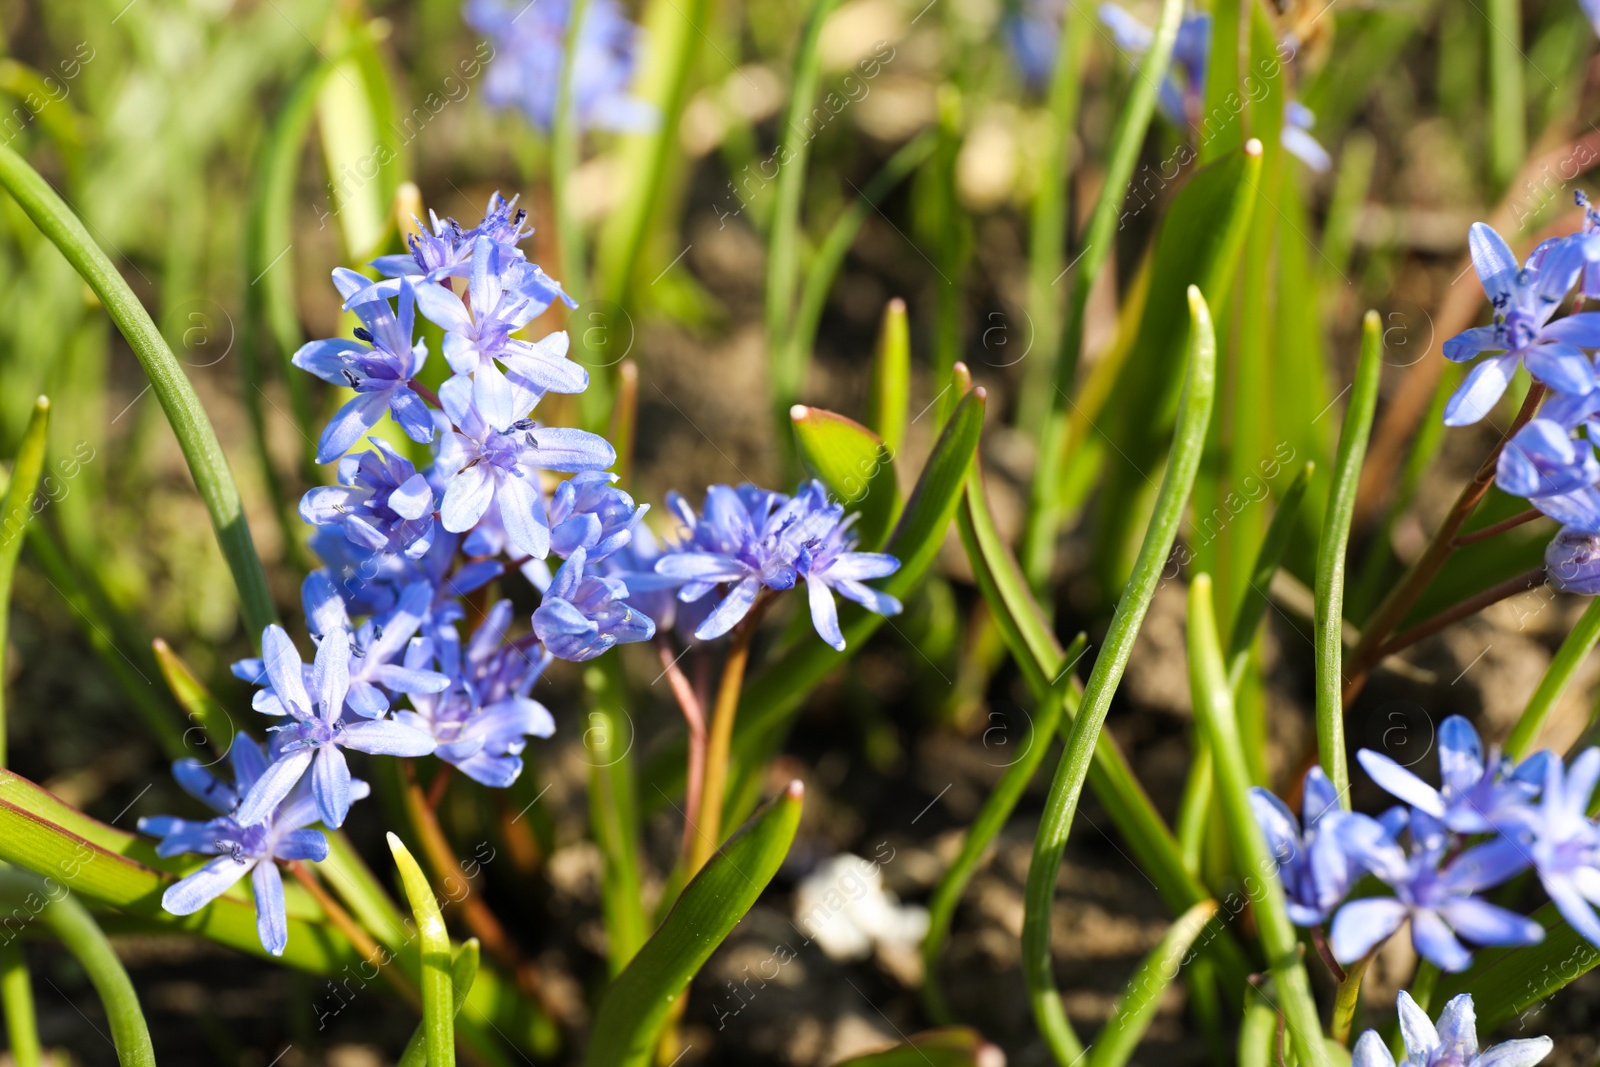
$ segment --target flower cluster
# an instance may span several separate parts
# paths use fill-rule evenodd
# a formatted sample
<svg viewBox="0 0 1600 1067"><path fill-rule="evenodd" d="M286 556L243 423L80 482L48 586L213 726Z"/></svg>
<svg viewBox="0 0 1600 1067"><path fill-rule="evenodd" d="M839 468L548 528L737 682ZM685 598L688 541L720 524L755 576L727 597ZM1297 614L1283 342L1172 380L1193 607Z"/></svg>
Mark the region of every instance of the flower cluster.
<svg viewBox="0 0 1600 1067"><path fill-rule="evenodd" d="M572 0L541 0L532 4L517 0L467 0L462 13L469 26L490 38L497 53L485 76L485 94L493 107L518 107L536 128L547 132L553 127L566 54L565 41ZM659 119L653 106L628 94L640 55L640 29L628 21L618 0L587 0L573 55L574 71L572 98L575 116L580 127L619 131L637 131L652 128Z"/></svg>
<svg viewBox="0 0 1600 1067"><path fill-rule="evenodd" d="M1468 945L1507 946L1537 943L1545 934L1538 923L1486 901L1478 895L1531 867L1563 916L1583 936L1600 947L1600 920L1590 903L1600 903L1600 827L1587 813L1600 773L1600 749L1590 748L1566 767L1553 753L1542 751L1516 764L1490 749L1486 754L1478 734L1464 718L1452 715L1438 730L1441 786L1437 789L1388 757L1363 748L1357 760L1377 784L1404 803L1376 817L1344 811L1320 769L1307 774L1303 827L1276 797L1258 788L1251 794L1256 816L1276 857L1294 923L1318 927L1331 916L1330 945L1335 960L1346 965L1368 956L1408 921L1417 953L1448 972L1462 971L1473 959ZM1393 893L1345 900L1356 883L1370 873Z"/></svg>
<svg viewBox="0 0 1600 1067"><path fill-rule="evenodd" d="M529 692L552 660L584 661L677 624L704 641L724 635L751 611L761 594L806 584L815 629L834 648L844 648L834 592L885 615L900 611L898 600L863 583L893 573L900 564L889 554L855 551L853 519L813 481L791 496L754 488L711 487L701 516L674 494L668 501L682 528L665 548L640 523L647 510L615 484L613 447L594 433L536 422L533 412L544 394L582 392L589 376L568 357L564 332L529 341L517 334L565 293L518 248L530 232L523 212L496 194L475 228L435 217L410 240L410 253L375 260L378 281L341 267L333 282L360 323L352 339L314 340L294 355L295 365L356 393L335 415L317 447L321 461L337 463L336 484L310 490L299 506L323 566L306 577L301 598L316 653L308 665L286 631L273 624L262 635L262 657L234 664L235 674L259 687L253 707L276 722L265 750L243 737L233 751L234 783L228 786L187 762L174 768L180 783L223 814L203 825L165 817L145 821L166 854L197 852L222 855L169 890L167 909L187 913L203 906L253 867L263 945L280 954L287 936L276 860L322 859L327 844L311 823L338 829L367 788L351 774L346 752L413 758L432 754L483 785L504 789L519 777L526 738L551 736L555 719ZM518 568L542 594L527 632L512 636L512 603L503 599L469 619L465 598L507 572ZM443 329L442 354L452 373L434 393L415 378L430 353L416 331L418 313ZM422 467L377 436L366 450L346 453L386 415L433 459Z"/></svg>
<svg viewBox="0 0 1600 1067"><path fill-rule="evenodd" d="M842 505L830 502L821 482L806 481L792 497L750 485L709 487L700 516L679 494L668 494L668 508L680 523L678 540L648 561L636 553L630 563L636 570L618 572L629 587L660 594L676 589L676 599L689 610L661 605L656 610L673 618L656 617L664 627L674 621L701 640L712 640L727 633L749 614L764 590L781 592L805 581L812 623L819 636L838 651L846 648L833 596L834 592L880 615L899 614L902 605L892 596L863 584L867 580L893 575L901 563L891 554L855 551L854 516L846 516Z"/></svg>
<svg viewBox="0 0 1600 1067"><path fill-rule="evenodd" d="M1578 233L1542 242L1520 268L1502 237L1484 222L1472 225L1468 241L1473 262L1493 309L1493 323L1467 330L1444 342L1444 356L1457 363L1482 355L1444 407L1444 423L1458 427L1479 421L1498 403L1519 366L1551 391L1534 416L1506 443L1497 460L1496 483L1506 493L1526 498L1533 507L1563 524L1545 554L1548 578L1558 589L1590 595L1600 592L1600 465L1594 446L1600 439L1600 381L1591 352L1600 348L1600 312L1576 312L1555 319L1555 312L1574 293L1578 300L1600 298L1600 216L1581 193L1576 194L1585 219Z"/></svg>
<svg viewBox="0 0 1600 1067"><path fill-rule="evenodd" d="M1543 1060L1554 1048L1549 1037L1517 1039L1479 1050L1474 1002L1470 994L1459 994L1447 1003L1435 1024L1407 992L1402 991L1396 996L1401 1035L1407 1055L1401 1067L1532 1067ZM1377 1032L1368 1030L1357 1041L1352 1051L1351 1067L1396 1067L1395 1060Z"/></svg>
<svg viewBox="0 0 1600 1067"><path fill-rule="evenodd" d="M1210 60L1212 30L1210 13L1190 12L1184 16L1179 28L1168 70L1160 88L1159 108L1168 121L1183 129L1209 130L1209 118L1204 116L1207 72ZM1326 150L1308 133L1315 121L1314 113L1296 100L1287 101L1280 141L1285 150L1319 173L1330 170L1331 160ZM1122 8L1110 3L1102 3L1097 10L1100 20L1111 32L1119 48L1135 57L1145 55L1153 41L1153 31Z"/></svg>
<svg viewBox="0 0 1600 1067"><path fill-rule="evenodd" d="M515 204L495 195L482 222L469 229L439 218L410 240L411 254L376 260L380 281L341 267L332 280L360 323L352 339L315 340L294 354L295 365L356 393L335 415L318 444L319 460L337 463L337 483L307 492L299 508L325 566L307 576L301 595L316 652L308 665L286 631L274 624L262 636L262 657L236 663L235 673L258 686L254 709L276 720L266 749L243 737L233 749L234 783L228 786L186 762L175 767L179 782L223 814L203 825L162 817L144 826L164 838L161 851L223 854L170 889L165 906L182 914L198 909L253 867L263 946L280 954L287 936L276 860L322 859L327 844L311 823L337 828L367 788L351 775L346 752L418 758L432 753L482 784L505 788L519 776L525 739L553 734L554 718L528 694L551 658L587 659L616 644L650 639L653 621L627 604L628 589L619 579L584 575L627 546L643 510L613 484L614 449L598 435L536 422L533 409L547 392L579 393L589 384L585 370L567 358L564 332L531 342L515 335L556 300L572 301L518 247L530 231ZM552 556L565 560L523 637L510 638L511 604L502 600L471 621L462 598L504 573L508 564L541 567ZM442 353L453 373L434 394L416 379L430 353L417 335L417 312L444 330ZM393 445L373 436L370 450L345 454L386 415L433 459L422 469Z"/></svg>

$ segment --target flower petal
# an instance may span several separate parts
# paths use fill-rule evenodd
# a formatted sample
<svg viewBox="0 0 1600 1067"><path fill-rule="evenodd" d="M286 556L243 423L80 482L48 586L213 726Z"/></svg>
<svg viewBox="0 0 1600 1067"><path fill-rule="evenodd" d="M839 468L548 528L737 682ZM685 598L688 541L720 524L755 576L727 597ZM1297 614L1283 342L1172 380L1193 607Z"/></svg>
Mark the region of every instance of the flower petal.
<svg viewBox="0 0 1600 1067"><path fill-rule="evenodd" d="M245 796L234 816L240 825L247 827L265 822L273 811L294 788L310 765L315 752L313 748L302 748L283 755L271 764Z"/></svg>
<svg viewBox="0 0 1600 1067"><path fill-rule="evenodd" d="M1434 788L1389 757L1367 749L1360 749L1357 754L1357 759L1370 776L1381 788L1412 806L1437 818L1442 818L1445 810L1443 799Z"/></svg>
<svg viewBox="0 0 1600 1067"><path fill-rule="evenodd" d="M257 862L254 858L235 859L230 855L224 855L212 860L166 889L162 897L162 907L173 915L189 915L206 906L239 881Z"/></svg>
<svg viewBox="0 0 1600 1067"><path fill-rule="evenodd" d="M263 947L273 956L282 956L287 944L287 921L281 876L275 863L269 861L257 864L252 874L253 891L256 905L258 934Z"/></svg>
<svg viewBox="0 0 1600 1067"><path fill-rule="evenodd" d="M1446 403L1443 422L1448 426L1464 426L1478 422L1492 410L1507 388L1518 361L1516 356L1508 353L1488 358L1476 365Z"/></svg>
<svg viewBox="0 0 1600 1067"><path fill-rule="evenodd" d="M1404 904L1392 897L1374 897L1355 900L1344 904L1334 916L1330 932L1330 946L1336 959L1342 964L1352 963L1365 956L1394 933L1406 918L1407 910Z"/></svg>

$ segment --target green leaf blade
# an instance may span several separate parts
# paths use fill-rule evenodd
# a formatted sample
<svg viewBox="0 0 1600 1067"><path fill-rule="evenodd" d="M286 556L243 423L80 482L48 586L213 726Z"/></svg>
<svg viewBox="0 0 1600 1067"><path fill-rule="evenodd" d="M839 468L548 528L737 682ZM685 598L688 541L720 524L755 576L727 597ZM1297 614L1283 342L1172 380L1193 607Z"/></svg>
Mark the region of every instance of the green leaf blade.
<svg viewBox="0 0 1600 1067"><path fill-rule="evenodd" d="M416 920L421 952L421 989L423 1013L424 1046L429 1067L455 1067L454 1023L455 1009L451 975L451 945L439 902L418 863L397 836L391 832L386 838L400 873L402 884Z"/></svg>
<svg viewBox="0 0 1600 1067"><path fill-rule="evenodd" d="M727 843L685 887L665 921L609 988L596 1016L585 1064L589 1067L618 1067L648 1063L656 1038L674 1003L703 964L754 903L777 870L792 844L801 813L803 790L797 780L769 807Z"/></svg>

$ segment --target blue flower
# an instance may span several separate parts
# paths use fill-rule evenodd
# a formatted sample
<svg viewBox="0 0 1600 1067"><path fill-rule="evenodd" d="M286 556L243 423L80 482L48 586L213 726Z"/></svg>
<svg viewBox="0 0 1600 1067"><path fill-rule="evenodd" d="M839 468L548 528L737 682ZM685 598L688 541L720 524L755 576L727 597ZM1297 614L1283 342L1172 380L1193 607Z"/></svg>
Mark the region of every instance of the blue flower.
<svg viewBox="0 0 1600 1067"><path fill-rule="evenodd" d="M474 228L464 230L454 218L441 219L430 210L431 230L416 220L418 230L407 238L410 253L382 256L370 262L387 280L377 283L379 293L398 292L400 278L409 277L415 285L466 275L477 237L487 236L500 252L516 257L523 255L516 246L532 233L532 227L526 224L527 212L516 207L517 197L507 200L497 191L492 195L483 219Z"/></svg>
<svg viewBox="0 0 1600 1067"><path fill-rule="evenodd" d="M616 475L598 471L577 474L558 485L552 494L548 510L551 538L551 549L557 556L566 557L579 548L586 550L589 563L597 563L630 544L639 521L649 510L648 504L638 508L629 494L615 486Z"/></svg>
<svg viewBox="0 0 1600 1067"><path fill-rule="evenodd" d="M1479 1051L1474 1005L1470 994L1459 994L1446 1004L1436 1026L1407 992L1398 992L1397 1003L1401 1035L1407 1055L1401 1067L1533 1067L1550 1053L1554 1043L1547 1037L1511 1040ZM1396 1067L1395 1061L1384 1042L1375 1031L1368 1030L1359 1038L1352 1051L1351 1067Z"/></svg>
<svg viewBox="0 0 1600 1067"><path fill-rule="evenodd" d="M762 588L780 591L793 588L799 576L794 564L800 550L791 530L808 510L806 503L746 484L735 489L719 485L707 489L703 516L698 518L680 495L669 495L668 505L684 525L685 536L674 550L656 561L656 573L680 582L679 599L687 603L696 602L722 584L729 590L695 631L695 637L706 641L722 636L748 614Z"/></svg>
<svg viewBox="0 0 1600 1067"><path fill-rule="evenodd" d="M420 670L435 663L452 681L443 692L413 695L410 701L415 711L397 711L395 719L431 735L437 743L434 754L482 784L496 788L508 787L519 775L523 765L520 757L528 736L550 737L556 726L547 708L527 695L552 657L537 646L531 653L504 639L513 614L510 601L497 602L469 639L464 655L454 627L440 629L436 640L421 638L412 641L406 652L406 666Z"/></svg>
<svg viewBox="0 0 1600 1067"><path fill-rule="evenodd" d="M580 547L575 549L556 573L533 617L534 633L552 655L562 659L581 662L594 658L618 644L649 640L655 634L655 625L650 618L627 604L628 590L623 581L598 574L585 574L587 552Z"/></svg>
<svg viewBox="0 0 1600 1067"><path fill-rule="evenodd" d="M1187 13L1181 21L1172 52L1171 64L1160 88L1159 105L1164 115L1175 125L1188 129L1203 107L1211 37L1211 18L1207 12ZM1097 10L1100 20L1111 32L1119 48L1133 56L1141 56L1149 50L1155 35L1149 27L1115 4L1102 3ZM1175 77L1173 71L1182 72L1182 81Z"/></svg>
<svg viewBox="0 0 1600 1067"><path fill-rule="evenodd" d="M384 440L369 437L373 449L341 457L338 468L338 485L314 488L303 496L299 510L303 521L312 526L338 526L352 543L368 551L399 553L413 559L423 556L431 545L435 529L435 495L425 476Z"/></svg>
<svg viewBox="0 0 1600 1067"><path fill-rule="evenodd" d="M1292 922L1303 927L1321 924L1344 899L1364 869L1346 851L1337 831L1339 821L1347 816L1322 768L1314 767L1305 775L1303 804L1304 828L1285 804L1269 791L1256 786L1250 790L1251 809L1274 855L1287 900L1287 912Z"/></svg>
<svg viewBox="0 0 1600 1067"><path fill-rule="evenodd" d="M1539 806L1522 812L1517 819L1520 841L1525 847L1546 891L1568 923L1594 945L1600 946L1600 919L1590 905L1600 904L1600 830L1586 813L1600 774L1600 748L1589 748L1574 760L1570 768L1564 768L1559 759L1551 759L1546 766L1543 795Z"/></svg>
<svg viewBox="0 0 1600 1067"><path fill-rule="evenodd" d="M275 861L324 860L329 848L322 832L306 828L318 820L318 806L304 786L296 790L256 825L244 826L234 814L242 794L247 793L268 769L266 758L257 742L240 733L235 738L229 752L235 780L232 784L220 780L195 760L181 760L173 765L173 773L181 787L220 814L217 818L197 822L167 815L139 819L139 831L163 838L156 850L162 857L194 852L218 857L167 888L161 900L166 912L188 916L211 902L250 872L258 916L258 935L264 948L273 955L282 955L287 943L287 925L281 877ZM349 785L352 799L368 795L366 783L353 779Z"/></svg>
<svg viewBox="0 0 1600 1067"><path fill-rule="evenodd" d="M534 126L546 132L553 126L565 56L565 35L571 0L541 0L533 5L514 0L467 0L463 15L469 26L491 38L497 53L490 63L485 78L485 95L493 107L517 106ZM626 19L617 0L589 0L574 54L573 109L581 128L640 132L654 127L659 120L654 106L627 94L638 62L640 31Z"/></svg>
<svg viewBox="0 0 1600 1067"><path fill-rule="evenodd" d="M1600 347L1600 313L1580 312L1552 322L1548 321L1571 290L1583 265L1583 249L1565 240L1534 254L1520 270L1508 246L1496 231L1484 223L1472 224L1469 243L1474 266L1494 309L1494 324L1469 329L1444 342L1444 356L1455 362L1464 362L1484 352L1498 352L1477 364L1445 405L1445 425L1469 425L1482 419L1500 399L1520 361L1535 378L1559 392L1583 396L1595 390L1597 382L1593 362L1581 349Z"/></svg>
<svg viewBox="0 0 1600 1067"><path fill-rule="evenodd" d="M348 636L350 651L349 682L344 709L363 718L379 719L390 710L393 695L437 692L447 687L450 679L434 671L412 671L395 662L418 629L429 619L434 590L428 582L419 581L406 588L394 606L354 627L339 596L326 584L324 572L316 572L303 587L307 615L313 634L320 637L339 629ZM258 686L270 683L262 658L249 658L232 664L235 676ZM311 682L312 669L302 670L307 683Z"/></svg>
<svg viewBox="0 0 1600 1067"><path fill-rule="evenodd" d="M660 632L671 631L675 626L690 634L699 626L713 605L711 598L703 598L692 604L681 603L676 595L683 582L656 572L656 562L672 549L663 547L647 524L639 523L634 529L629 543L605 559L607 576L623 581L628 589L630 605L650 618ZM683 502L676 494L669 494L669 501Z"/></svg>
<svg viewBox="0 0 1600 1067"><path fill-rule="evenodd" d="M830 504L822 485L814 480L804 484L793 498L746 484L736 488L712 486L707 491L703 516L698 517L681 496L669 493L668 508L678 516L685 536L673 549L655 561L656 574L680 583L679 600L693 604L721 585L728 591L694 631L695 637L706 641L722 636L749 613L762 589L785 591L806 578L813 625L821 637L836 649L845 647L831 594L835 591L881 614L897 614L901 604L894 598L861 584L864 580L892 574L900 564L891 555L854 552L841 505Z"/></svg>
<svg viewBox="0 0 1600 1067"><path fill-rule="evenodd" d="M1357 759L1376 783L1392 795L1440 822L1451 831L1466 834L1492 832L1520 810L1537 794L1552 756L1547 752L1538 752L1515 767L1492 750L1486 759L1479 734L1463 716L1450 716L1441 723L1437 732L1442 786L1438 790L1387 756L1367 749L1358 750Z"/></svg>
<svg viewBox="0 0 1600 1067"><path fill-rule="evenodd" d="M826 524L826 532L803 543L795 567L806 583L810 612L814 628L820 637L833 648L842 652L846 645L838 620L833 594L837 593L877 614L887 616L900 614L902 606L896 597L864 585L864 581L889 576L899 569L900 561L890 554L855 551L850 521L843 518L843 508L836 504L829 507L819 483L812 482L810 491L815 494L813 514Z"/></svg>
<svg viewBox="0 0 1600 1067"><path fill-rule="evenodd" d="M311 548L326 566L309 574L302 587L302 604L313 633L321 636L336 624L348 628L348 615L380 614L392 610L406 588L418 581L427 583L434 591L434 599L422 629L462 618L457 600L504 573L504 566L496 560L469 560L457 566L458 551L463 545L462 537L448 532L436 535L428 552L418 561L397 554L366 551L359 549L337 531L323 527L311 540Z"/></svg>
<svg viewBox="0 0 1600 1067"><path fill-rule="evenodd" d="M1600 594L1600 534L1573 527L1563 527L1547 546L1544 557L1546 577L1554 588L1560 591L1589 596Z"/></svg>
<svg viewBox="0 0 1600 1067"><path fill-rule="evenodd" d="M1600 532L1600 493L1595 487L1600 481L1600 464L1595 457L1594 442L1600 429L1595 417L1600 413L1600 389L1584 395L1554 394L1542 405L1538 415L1509 439L1497 462L1497 485L1507 493L1528 498L1537 509L1567 525Z"/></svg>
<svg viewBox="0 0 1600 1067"><path fill-rule="evenodd" d="M1061 6L1058 0L1024 0L1017 13L1006 19L1005 30L1008 42L1025 80L1035 86L1041 86L1049 80L1055 64L1060 31Z"/></svg>
<svg viewBox="0 0 1600 1067"><path fill-rule="evenodd" d="M475 239L469 266L468 304L445 283L424 285L416 290L418 310L446 332L441 351L456 375L473 375L476 402L486 413L510 401L510 380L540 395L546 392L581 393L588 385L587 371L567 357L568 338L565 332L555 332L533 343L511 336L547 309L558 298L575 305L541 269L498 245L486 234Z"/></svg>
<svg viewBox="0 0 1600 1067"><path fill-rule="evenodd" d="M615 450L601 437L578 429L542 427L524 416L537 401L537 394L520 384L508 381L505 397L495 396L496 407L482 410L474 401L473 380L458 375L446 381L440 390L441 403L457 429L441 439L436 468L446 484L440 514L444 529L453 533L470 530L494 506L510 544L523 553L541 559L549 553L550 536L545 508L538 484L539 471L570 473L604 470L615 462Z"/></svg>
<svg viewBox="0 0 1600 1067"><path fill-rule="evenodd" d="M349 769L341 747L370 753L412 757L430 754L435 745L431 736L391 719L348 721L342 716L350 681L351 640L345 629L337 628L323 636L308 678L299 653L285 631L274 623L263 634L263 670L270 687L257 693L252 705L261 713L291 718L291 723L277 728L273 748L274 761L246 793L235 816L244 827L259 824L286 798L309 769L312 773L312 788L323 822L334 829L342 825L353 799Z"/></svg>
<svg viewBox="0 0 1600 1067"><path fill-rule="evenodd" d="M389 412L411 439L423 444L433 439L434 425L428 407L409 384L427 358L427 347L421 340L413 344L415 291L402 279L398 296L398 314L385 298L366 299L351 308L363 322L353 342L338 338L307 343L293 355L293 364L328 382L356 390L356 397L340 408L318 442L317 462L326 463L338 458ZM334 282L344 296L351 297L372 285L367 278L341 267L333 272Z"/></svg>
<svg viewBox="0 0 1600 1067"><path fill-rule="evenodd" d="M1505 881L1529 865L1528 855L1515 842L1500 837L1467 849L1444 863L1450 843L1443 825L1424 812L1413 810L1410 816L1412 846L1409 853L1397 842L1392 828L1361 814L1350 814L1337 828L1347 853L1396 891L1395 897L1369 897L1346 902L1334 916L1330 933L1331 950L1340 964L1352 964L1374 950L1409 919L1413 944L1419 954L1447 972L1459 972L1471 964L1472 954L1458 939L1493 946L1534 944L1543 939L1544 932L1538 923L1472 895Z"/></svg>

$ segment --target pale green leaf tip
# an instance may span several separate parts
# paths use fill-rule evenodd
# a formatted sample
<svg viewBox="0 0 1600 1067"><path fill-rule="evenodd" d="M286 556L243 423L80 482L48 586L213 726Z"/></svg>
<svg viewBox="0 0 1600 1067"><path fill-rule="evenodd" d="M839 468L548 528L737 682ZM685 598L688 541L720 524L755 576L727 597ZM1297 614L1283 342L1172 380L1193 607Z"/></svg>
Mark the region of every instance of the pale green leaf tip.
<svg viewBox="0 0 1600 1067"><path fill-rule="evenodd" d="M788 799L795 801L799 801L803 799L804 793L804 785L802 781L798 779L793 779L788 785L786 789L786 795Z"/></svg>
<svg viewBox="0 0 1600 1067"><path fill-rule="evenodd" d="M1258 158L1262 156L1263 152L1263 146L1260 140L1256 138L1251 138L1244 144L1244 151L1247 156Z"/></svg>
<svg viewBox="0 0 1600 1067"><path fill-rule="evenodd" d="M1370 333L1379 333L1381 330L1381 318L1377 310L1373 309L1369 309L1365 314L1363 318L1363 326L1364 330Z"/></svg>
<svg viewBox="0 0 1600 1067"><path fill-rule="evenodd" d="M47 395L41 395L36 398L34 406L35 410L41 412L45 412L50 409L51 403Z"/></svg>
<svg viewBox="0 0 1600 1067"><path fill-rule="evenodd" d="M1004 1053L999 1047L985 1042L979 1045L974 1054L974 1062L977 1067L1006 1067L1007 1060Z"/></svg>
<svg viewBox="0 0 1600 1067"><path fill-rule="evenodd" d="M810 409L806 405L800 404L795 404L790 409L790 417L792 421L798 423L807 419L810 413Z"/></svg>

